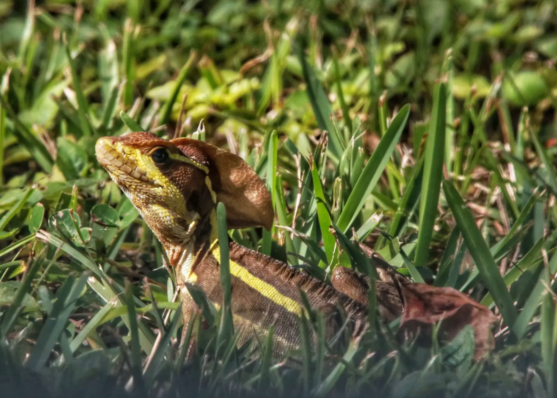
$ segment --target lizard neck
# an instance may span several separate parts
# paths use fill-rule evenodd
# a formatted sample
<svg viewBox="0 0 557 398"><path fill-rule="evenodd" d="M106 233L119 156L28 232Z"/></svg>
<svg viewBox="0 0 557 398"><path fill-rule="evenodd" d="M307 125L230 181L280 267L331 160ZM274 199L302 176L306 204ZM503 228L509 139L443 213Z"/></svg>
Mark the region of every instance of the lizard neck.
<svg viewBox="0 0 557 398"><path fill-rule="evenodd" d="M176 266L184 281L188 283L196 283L195 269L197 265L201 263L208 253L219 249L218 233L216 221L216 211L213 210L210 215L208 224L197 226L198 230L193 233L190 239L182 244L165 247L165 249L172 265Z"/></svg>

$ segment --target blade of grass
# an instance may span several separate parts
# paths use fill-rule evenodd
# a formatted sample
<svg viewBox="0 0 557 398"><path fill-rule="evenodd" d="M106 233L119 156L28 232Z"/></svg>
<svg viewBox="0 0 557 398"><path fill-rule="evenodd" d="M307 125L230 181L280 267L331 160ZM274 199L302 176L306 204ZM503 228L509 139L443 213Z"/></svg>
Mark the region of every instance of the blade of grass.
<svg viewBox="0 0 557 398"><path fill-rule="evenodd" d="M231 307L231 293L232 295L230 268L230 258L226 218L226 210L224 204L219 202L217 206L217 222L220 256L219 262L220 266L221 285L223 294L223 303L220 310L222 318L219 327L217 338L217 349L220 350L232 337L234 333L233 327Z"/></svg>
<svg viewBox="0 0 557 398"><path fill-rule="evenodd" d="M91 127L87 118L88 108L87 102L81 86L80 78L78 74L77 67L73 58L70 51L67 41L64 45L66 55L70 68L74 90L75 92L78 105L78 109L77 109L81 130L82 135L87 136L92 136Z"/></svg>
<svg viewBox="0 0 557 398"><path fill-rule="evenodd" d="M307 61L301 46L296 46L299 60L301 64L303 76L307 86L306 90L319 127L323 131L327 131L331 140L329 147L336 160L340 160L342 154L345 146L342 139L338 133L331 120L332 111L330 103L324 90L311 66Z"/></svg>
<svg viewBox="0 0 557 398"><path fill-rule="evenodd" d="M338 97L342 112L345 126L352 135L353 132L352 121L350 116L349 109L344 96L341 84L341 79L339 70L338 61L336 55L333 59L333 63L335 75L335 80L337 88Z"/></svg>
<svg viewBox="0 0 557 398"><path fill-rule="evenodd" d="M0 341L4 341L7 335L17 318L18 313L22 309L21 305L26 295L29 291L32 283L38 271L42 266L44 260L37 258L31 265L23 281L18 289L10 307L5 311L1 319L0 326Z"/></svg>
<svg viewBox="0 0 557 398"><path fill-rule="evenodd" d="M532 321L532 319L536 313L540 303L543 303L543 299L542 295L546 292L548 285L545 276L546 270L542 263L543 268L541 274L524 305L522 310L513 326L513 330L518 339L522 338L526 332ZM557 255L553 255L548 266L550 275L554 275L557 270Z"/></svg>
<svg viewBox="0 0 557 398"><path fill-rule="evenodd" d="M271 325L266 337L265 342L264 348L261 361L260 372L261 376L259 382L259 389L264 390L268 388L270 379L270 369L272 365L273 344L274 340L274 325Z"/></svg>
<svg viewBox="0 0 557 398"><path fill-rule="evenodd" d="M539 256L545 242L543 238L537 242L523 258L508 272L503 278L507 286L509 286L517 280L523 273L537 265L540 262L536 260ZM489 307L493 304L493 300L492 296L489 292L483 299L480 303L481 304L487 307Z"/></svg>
<svg viewBox="0 0 557 398"><path fill-rule="evenodd" d="M93 332L96 328L101 322L105 316L110 310L114 308L116 302L108 302L95 314L87 324L71 342L70 347L71 352L75 352L87 338L91 332Z"/></svg>
<svg viewBox="0 0 557 398"><path fill-rule="evenodd" d="M127 18L124 24L123 47L122 51L123 55L123 71L125 78L123 92L123 97L125 106L128 107L132 105L133 101L133 83L135 79L135 44L136 26L134 22L131 18Z"/></svg>
<svg viewBox="0 0 557 398"><path fill-rule="evenodd" d="M120 115L120 116L122 120L127 127L131 132L138 132L145 131L136 121L125 112L121 110Z"/></svg>
<svg viewBox="0 0 557 398"><path fill-rule="evenodd" d="M351 362L358 349L358 345L356 340L352 340L346 352L343 357L343 361L337 364L331 372L321 384L317 386L315 391L315 395L320 396L325 396L336 386L338 381L344 372L346 368L346 364Z"/></svg>
<svg viewBox="0 0 557 398"><path fill-rule="evenodd" d="M555 396L556 380L555 372L557 363L556 363L555 340L554 342L555 315L556 307L551 292L546 291L542 300L541 323L541 342L542 364L546 379L548 395L549 397ZM546 283L546 289L549 289L550 278L546 271L545 274L544 279Z"/></svg>
<svg viewBox="0 0 557 398"><path fill-rule="evenodd" d="M503 239L496 244L491 248L491 252L494 258L499 257L508 242L515 237L519 230L523 225L528 216L536 203L541 196L542 192L534 191L530 197L509 231L503 238Z"/></svg>
<svg viewBox="0 0 557 398"><path fill-rule="evenodd" d="M187 61L180 71L170 96L167 102L166 102L161 110L161 117L159 123L161 125L167 124L170 120L171 115L173 107L177 99L182 85L185 80L190 69L196 58L196 53L192 51L189 56Z"/></svg>
<svg viewBox="0 0 557 398"><path fill-rule="evenodd" d="M455 143L454 138L455 135L454 118L455 111L453 91L452 89L454 76L454 66L452 54L452 49L447 50L446 67L447 80L446 111L445 146L445 164L449 173L453 172L454 147Z"/></svg>
<svg viewBox="0 0 557 398"><path fill-rule="evenodd" d="M4 169L4 153L6 133L7 117L7 112L4 106L0 102L0 146L3 150L0 151L0 185L3 185L4 181L3 171ZM7 70L4 74L1 80L0 87L0 97L4 98L9 86L9 77L12 70Z"/></svg>
<svg viewBox="0 0 557 398"><path fill-rule="evenodd" d="M278 156L278 137L276 131L271 131L267 136L264 144L266 149L266 184L267 188L271 194L273 209L276 209L276 180ZM261 250L262 254L270 255L272 244L272 236L273 226L270 231L263 229L263 240Z"/></svg>
<svg viewBox="0 0 557 398"><path fill-rule="evenodd" d="M410 109L409 105L404 105L396 116L368 162L360 176L345 205L337 223L338 229L345 233L350 227L363 207L368 197L379 179L399 140L408 118Z"/></svg>
<svg viewBox="0 0 557 398"><path fill-rule="evenodd" d="M446 117L446 92L445 85L442 83L436 86L434 96L433 111L431 117L429 134L424 155L424 162L423 181L420 202L420 210L419 231L414 262L419 266L426 265L428 259L430 242L433 235L433 230L435 222L443 173L443 157L438 155L444 152L445 148L446 125L445 121Z"/></svg>
<svg viewBox="0 0 557 398"><path fill-rule="evenodd" d="M15 126L12 130L17 139L31 154L36 161L46 173L51 173L54 163L53 158L44 145L28 127L22 123L12 108L2 95L0 95L0 103L3 109L4 109Z"/></svg>
<svg viewBox="0 0 557 398"><path fill-rule="evenodd" d="M34 189L28 189L17 203L11 207L8 211L0 220L0 231L4 231L7 225L13 217L19 213L24 206L28 199L34 191Z"/></svg>
<svg viewBox="0 0 557 398"><path fill-rule="evenodd" d="M139 331L137 319L137 314L134 301L133 289L130 282L127 278L125 281L125 299L127 307L129 323L128 327L129 331L131 348L130 351L130 360L132 369L131 369L133 377L133 388L136 390L143 386L142 367L141 348L139 336Z"/></svg>
<svg viewBox="0 0 557 398"><path fill-rule="evenodd" d="M38 338L26 364L28 368L34 371L39 371L45 364L54 346L60 337L77 302L77 300L83 291L90 274L86 273L76 280L72 275L68 277L62 286L57 292L55 301L50 314L41 330Z"/></svg>
<svg viewBox="0 0 557 398"><path fill-rule="evenodd" d="M120 86L114 86L111 91L108 99L105 105L102 116L101 123L99 127L100 131L104 132L111 127L113 118L115 114L118 103L118 99L121 95L122 91Z"/></svg>
<svg viewBox="0 0 557 398"><path fill-rule="evenodd" d="M416 166L413 174L399 203L399 205L394 216L389 229L389 235L393 237L397 237L401 235L408 220L413 213L419 200L422 188L424 156L422 157Z"/></svg>
<svg viewBox="0 0 557 398"><path fill-rule="evenodd" d="M438 270L436 278L433 284L434 286L445 287L454 287L454 281L451 281L451 275L453 271L455 263L455 256L457 251L458 241L460 234L458 227L455 227L451 233L447 242L445 248Z"/></svg>
<svg viewBox="0 0 557 398"><path fill-rule="evenodd" d="M403 250L401 248L400 253L400 254L403 259L404 263L410 274L410 275L416 283L425 283L424 279L423 278L416 267L411 261Z"/></svg>
<svg viewBox="0 0 557 398"><path fill-rule="evenodd" d="M335 243L335 239L330 230L332 223L331 219L324 196L323 190L319 176L319 171L314 161L311 170L317 209L317 214L322 237L324 247L327 258L328 264L320 264L321 268L326 268L327 265L337 263L334 261Z"/></svg>
<svg viewBox="0 0 557 398"><path fill-rule="evenodd" d="M476 224L473 216L450 181L444 180L443 185L444 193L460 231L478 269L484 283L491 294L506 324L511 327L514 323L517 317L517 313L506 285L484 239Z"/></svg>
<svg viewBox="0 0 557 398"><path fill-rule="evenodd" d="M280 174L276 179L276 187L275 191L276 195L276 202L275 200L276 211L279 223L284 226L289 226L286 207L286 202L283 191L283 182ZM283 236L287 254L296 252L289 232L284 231ZM290 263L293 265L297 265L298 263L297 259L294 257Z"/></svg>
<svg viewBox="0 0 557 398"><path fill-rule="evenodd" d="M148 385L154 381L158 371L160 370L163 364L163 359L169 345L172 337L175 333L178 327L182 315L181 306L176 311L172 320L169 330L165 332L151 360L145 370L143 375L144 379ZM160 333L163 333L162 329Z"/></svg>

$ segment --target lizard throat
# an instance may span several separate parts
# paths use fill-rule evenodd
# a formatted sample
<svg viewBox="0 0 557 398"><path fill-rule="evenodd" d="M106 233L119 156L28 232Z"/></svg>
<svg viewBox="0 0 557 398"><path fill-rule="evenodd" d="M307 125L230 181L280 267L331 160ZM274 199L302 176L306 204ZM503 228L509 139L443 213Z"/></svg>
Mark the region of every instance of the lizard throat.
<svg viewBox="0 0 557 398"><path fill-rule="evenodd" d="M210 218L210 229L203 231L194 231L189 240L179 245L166 246L165 249L171 265L176 267L183 279L187 283L196 283L195 268L205 257L209 253L216 247L218 248L218 236L216 224L216 212L212 211Z"/></svg>

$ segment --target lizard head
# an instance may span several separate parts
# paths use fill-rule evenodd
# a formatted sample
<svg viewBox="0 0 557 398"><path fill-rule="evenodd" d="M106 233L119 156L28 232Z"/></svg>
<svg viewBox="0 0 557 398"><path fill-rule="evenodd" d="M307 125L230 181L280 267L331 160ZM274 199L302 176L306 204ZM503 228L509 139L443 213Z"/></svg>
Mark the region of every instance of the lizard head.
<svg viewBox="0 0 557 398"><path fill-rule="evenodd" d="M96 146L97 159L138 210L167 251L171 264L176 265L183 260L183 248L195 244L200 245L215 236L215 210L217 202L223 202L227 211L228 229L255 226L271 227L273 218L272 202L268 191L257 175L240 157L198 140L183 138L168 141L148 132L137 132L118 137L103 137L98 140Z"/></svg>

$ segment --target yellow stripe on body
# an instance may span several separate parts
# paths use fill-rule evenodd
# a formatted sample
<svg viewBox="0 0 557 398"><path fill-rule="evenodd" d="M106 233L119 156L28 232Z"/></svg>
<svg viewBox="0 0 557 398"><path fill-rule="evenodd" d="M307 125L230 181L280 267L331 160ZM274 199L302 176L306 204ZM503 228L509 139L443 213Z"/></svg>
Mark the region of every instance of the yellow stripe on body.
<svg viewBox="0 0 557 398"><path fill-rule="evenodd" d="M246 268L231 260L229 262L230 274L239 279L276 304L282 307L288 311L299 316L302 314L302 307L294 300L280 293L275 287L251 274ZM220 264L220 250L218 246L211 251L214 256Z"/></svg>

